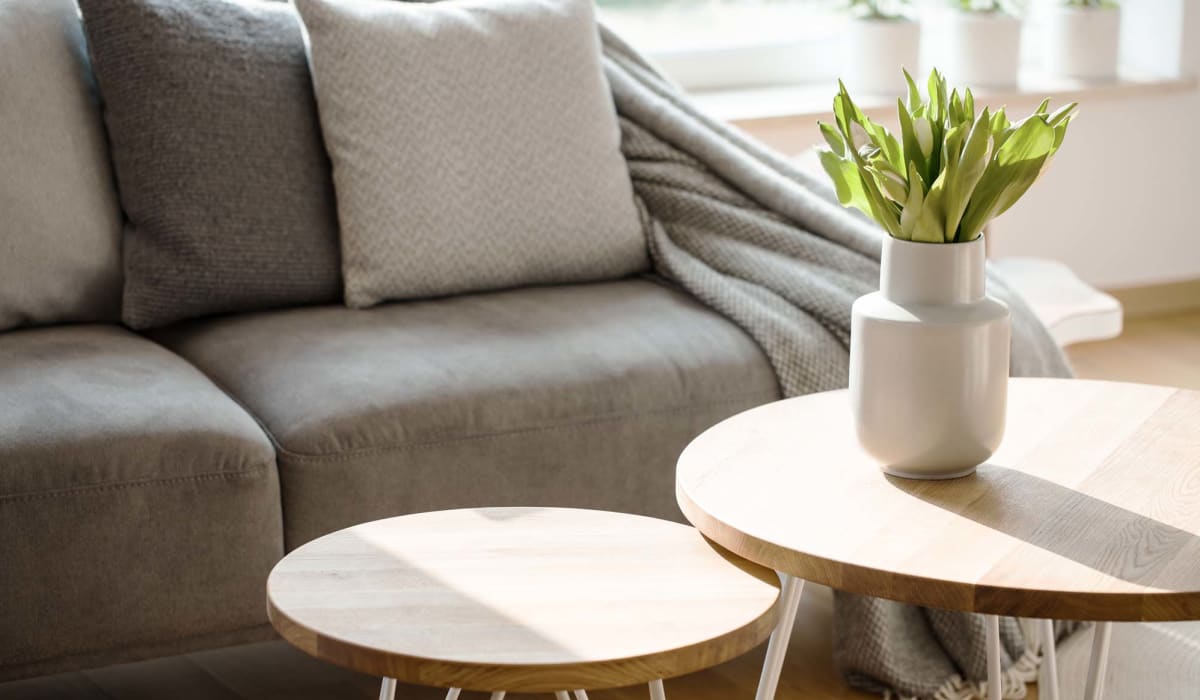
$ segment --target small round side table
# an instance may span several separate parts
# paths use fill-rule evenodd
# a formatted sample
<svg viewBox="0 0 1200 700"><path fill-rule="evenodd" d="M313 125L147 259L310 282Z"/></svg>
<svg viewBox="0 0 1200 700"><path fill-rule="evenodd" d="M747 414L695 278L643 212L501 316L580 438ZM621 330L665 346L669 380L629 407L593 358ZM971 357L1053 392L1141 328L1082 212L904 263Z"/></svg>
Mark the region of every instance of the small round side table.
<svg viewBox="0 0 1200 700"><path fill-rule="evenodd" d="M1077 380L1019 379L1010 382L1006 434L999 452L972 476L941 482L915 481L886 476L856 442L847 392L831 392L777 402L739 414L709 429L686 448L677 467L677 499L685 515L705 536L738 555L780 571L783 583L781 622L770 641L757 699L773 698L804 579L843 590L925 606L987 614L988 698L1000 699L999 615L1039 618L1046 636L1052 619L1098 620L1085 696L1089 700L1102 698L1112 621L1175 621L1200 619L1200 393L1165 387ZM1053 657L1048 655L1043 698L1058 698Z"/></svg>
<svg viewBox="0 0 1200 700"><path fill-rule="evenodd" d="M645 517L589 510L545 508L489 508L423 513L371 522L336 532L299 547L279 563L268 577L268 611L273 625L286 641L317 658L383 678L380 699L393 699L397 681L449 688L447 700L456 700L461 689L490 692L494 700L501 700L506 692L554 692L558 700L586 700L586 690L648 683L652 700L665 700L662 679L710 667L742 654L766 640L776 625L780 583L775 572L715 548L691 527Z"/></svg>

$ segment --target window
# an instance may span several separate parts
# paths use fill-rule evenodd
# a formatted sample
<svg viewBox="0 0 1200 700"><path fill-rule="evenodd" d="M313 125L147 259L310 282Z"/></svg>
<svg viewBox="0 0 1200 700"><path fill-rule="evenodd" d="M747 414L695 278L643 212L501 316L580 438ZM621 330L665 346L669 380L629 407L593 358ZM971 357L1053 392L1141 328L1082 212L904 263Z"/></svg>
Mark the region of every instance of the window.
<svg viewBox="0 0 1200 700"><path fill-rule="evenodd" d="M700 90L720 88L802 83L826 80L835 73L830 56L836 56L838 25L845 19L837 10L846 4L840 0L598 0L600 19L632 43L675 80L688 88Z"/></svg>

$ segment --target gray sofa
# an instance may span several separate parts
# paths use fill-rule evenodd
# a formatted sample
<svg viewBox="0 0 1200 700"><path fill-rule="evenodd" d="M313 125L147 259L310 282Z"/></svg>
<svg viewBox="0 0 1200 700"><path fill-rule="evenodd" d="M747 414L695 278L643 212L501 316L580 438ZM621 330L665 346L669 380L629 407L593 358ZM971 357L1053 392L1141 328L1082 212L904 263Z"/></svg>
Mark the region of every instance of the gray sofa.
<svg viewBox="0 0 1200 700"><path fill-rule="evenodd" d="M268 571L284 552L325 533L354 523L421 510L481 505L546 504L604 508L676 518L673 493L674 458L692 437L724 417L779 397L775 377L759 347L737 327L679 292L645 278L597 284L529 289L385 306L364 311L322 306L190 322L145 338L112 323L13 330L0 335L0 676L11 679L269 637L262 591Z"/></svg>
<svg viewBox="0 0 1200 700"><path fill-rule="evenodd" d="M779 397L776 377L758 345L732 323L652 276L566 286L530 288L353 310L331 305L205 318L138 335L120 324L120 233L67 250L45 249L37 223L13 214L0 223L0 263L10 276L0 282L0 358L0 681L269 638L263 593L267 572L287 550L351 523L417 511L478 505L545 504L596 507L674 518L673 469L676 455L692 437L724 417ZM64 175L29 195L49 218L79 203L56 200L91 177L89 206L119 212L108 175L98 111L83 98L91 91L76 17L63 14L60 34L29 39L60 42L48 51L62 63L40 68L70 98L46 118L77 120L63 138L78 161L58 164ZM0 175L0 210L47 161L49 148L26 142L27 148L7 151ZM51 284L61 295L3 319L5 302ZM0 96L20 59L22 48L0 45ZM12 103L0 107L0 129L15 118Z"/></svg>

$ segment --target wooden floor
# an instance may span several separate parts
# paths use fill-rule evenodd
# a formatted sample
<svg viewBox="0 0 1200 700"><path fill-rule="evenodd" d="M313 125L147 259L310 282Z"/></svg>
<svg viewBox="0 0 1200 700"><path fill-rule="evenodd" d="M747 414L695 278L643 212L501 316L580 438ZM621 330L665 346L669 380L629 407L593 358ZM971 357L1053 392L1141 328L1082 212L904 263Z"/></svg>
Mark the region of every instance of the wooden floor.
<svg viewBox="0 0 1200 700"><path fill-rule="evenodd" d="M1200 312L1185 314L1128 320L1122 336L1114 340L1076 345L1069 348L1068 355L1078 375L1084 378L1108 379L1174 386L1200 390Z"/></svg>
<svg viewBox="0 0 1200 700"><path fill-rule="evenodd" d="M0 700L315 700L319 699L366 700L378 698L378 679L353 673L310 659L279 641L0 685ZM1072 347L1069 354L1079 376L1182 386L1200 390L1200 313L1131 321L1121 339ZM1194 700L1200 696L1200 624L1179 625L1119 625L1114 633L1109 700L1152 698L1156 700ZM778 695L779 700L849 700L876 697L847 689L831 668L831 592L824 587L808 585L805 593ZM667 695L674 700L727 700L753 697L763 653L762 649L705 672L666 681ZM1063 700L1074 700L1082 695L1078 679L1086 664L1087 639L1082 635L1067 642L1073 647L1064 650ZM648 697L644 686L591 693L593 700L643 700ZM444 696L438 690L403 686L396 696L404 700L434 700ZM482 700L487 695L463 693L463 700ZM1036 700L1036 688L1030 688L1029 699Z"/></svg>

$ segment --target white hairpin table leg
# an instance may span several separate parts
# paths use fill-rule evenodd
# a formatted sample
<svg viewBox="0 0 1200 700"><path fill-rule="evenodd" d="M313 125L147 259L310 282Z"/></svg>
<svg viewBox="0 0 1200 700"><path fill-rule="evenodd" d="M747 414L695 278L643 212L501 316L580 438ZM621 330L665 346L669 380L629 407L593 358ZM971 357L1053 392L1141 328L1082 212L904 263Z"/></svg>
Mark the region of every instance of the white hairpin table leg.
<svg viewBox="0 0 1200 700"><path fill-rule="evenodd" d="M1095 626L1088 678L1085 693L1085 700L1099 700L1103 697L1112 626L1109 622L1098 622Z"/></svg>
<svg viewBox="0 0 1200 700"><path fill-rule="evenodd" d="M665 691L662 679L657 679L649 682L650 700L666 700Z"/></svg>
<svg viewBox="0 0 1200 700"><path fill-rule="evenodd" d="M776 691L802 592L804 583L802 579L780 572L779 575L782 587L780 605L780 619L776 628L771 635L756 695L754 700L773 700Z"/></svg>
<svg viewBox="0 0 1200 700"><path fill-rule="evenodd" d="M506 691L495 691L490 695L490 700L504 700L505 694L506 696Z"/></svg>
<svg viewBox="0 0 1200 700"><path fill-rule="evenodd" d="M397 681L393 678L384 677L382 680L379 697L379 700L394 700Z"/></svg>
<svg viewBox="0 0 1200 700"><path fill-rule="evenodd" d="M566 691L555 691L556 700L570 700L570 694Z"/></svg>
<svg viewBox="0 0 1200 700"><path fill-rule="evenodd" d="M1039 682L1039 697L1043 700L1059 700L1059 688L1056 655L1056 638L1053 620L1044 619L1038 621L1040 633L1043 657L1043 662L1041 678Z"/></svg>
<svg viewBox="0 0 1200 700"><path fill-rule="evenodd" d="M987 700L1001 700L1002 682L999 625L999 617L994 615L985 615L987 663Z"/></svg>
<svg viewBox="0 0 1200 700"><path fill-rule="evenodd" d="M585 690L581 689L576 689L574 692L575 700L589 700L588 696Z"/></svg>
<svg viewBox="0 0 1200 700"><path fill-rule="evenodd" d="M458 700L461 690L460 688L449 688L446 696L445 700Z"/></svg>

